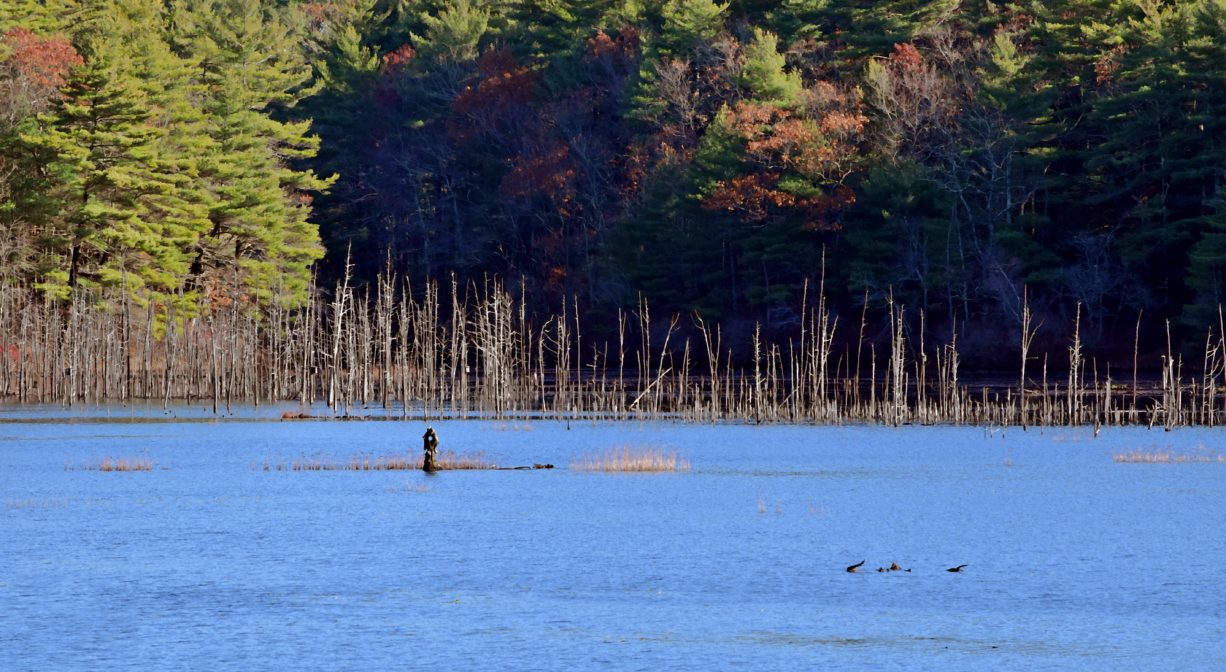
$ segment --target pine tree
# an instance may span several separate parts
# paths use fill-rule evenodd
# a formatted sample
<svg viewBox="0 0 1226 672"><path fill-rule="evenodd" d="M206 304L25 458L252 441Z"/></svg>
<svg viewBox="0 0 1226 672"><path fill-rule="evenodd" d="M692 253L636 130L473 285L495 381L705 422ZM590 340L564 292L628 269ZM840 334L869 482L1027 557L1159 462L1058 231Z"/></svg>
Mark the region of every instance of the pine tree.
<svg viewBox="0 0 1226 672"><path fill-rule="evenodd" d="M602 17L609 8L608 3L600 0L515 0L500 11L506 15L499 20L506 23L506 35L518 54L528 59L538 59L549 61L576 52L586 39L590 37L600 25Z"/></svg>
<svg viewBox="0 0 1226 672"><path fill-rule="evenodd" d="M836 53L842 72L849 75L862 69L864 60L871 55L887 55L895 44L913 42L917 36L959 16L961 1L957 0L785 0L770 15L771 22L785 38L788 44L798 41Z"/></svg>
<svg viewBox="0 0 1226 672"><path fill-rule="evenodd" d="M16 27L21 27L42 35L48 35L66 32L73 27L73 21L81 16L81 0L5 0L0 6L0 34Z"/></svg>
<svg viewBox="0 0 1226 672"><path fill-rule="evenodd" d="M174 183L158 170L156 152L157 131L146 123L150 116L146 96L117 67L122 57L117 44L98 40L87 49L87 65L74 73L50 112L41 119L40 129L23 135L23 140L34 150L48 156L47 171L52 177L47 187L60 205L48 227L55 233L46 239L47 258L38 287L52 297L67 298L72 289L82 284L149 286L154 290L172 291L177 287L179 274L186 270L172 237L167 236L157 206L158 198L174 192Z"/></svg>
<svg viewBox="0 0 1226 672"><path fill-rule="evenodd" d="M57 206L46 192L39 157L35 157L21 141L20 134L36 127L36 115L46 113L72 68L82 65L82 59L69 40L60 32L75 10L74 3L52 1L45 4L31 0L0 4L0 270L0 275L9 280L29 281L35 261L34 241L37 236L35 224L47 219Z"/></svg>
<svg viewBox="0 0 1226 672"><path fill-rule="evenodd" d="M1187 209L1188 223L1195 241L1190 251L1187 282L1192 301L1184 308L1183 323L1198 332L1217 320L1219 307L1226 302L1226 91L1221 84L1226 68L1226 3L1222 0L1202 0L1185 7L1189 23L1189 35L1184 49L1180 77L1184 92L1182 135L1184 140L1171 148L1178 153L1172 166L1172 178L1186 184L1185 190L1195 199L1195 207Z"/></svg>
<svg viewBox="0 0 1226 672"><path fill-rule="evenodd" d="M720 4L712 0L668 0L661 9L662 24L657 42L657 49L661 55L686 58L698 48L713 41L724 28L728 8L728 4Z"/></svg>
<svg viewBox="0 0 1226 672"><path fill-rule="evenodd" d="M316 155L319 138L310 134L311 121L280 121L274 116L287 113L298 101L312 93L312 73L299 44L282 15L257 0L198 0L177 7L175 31L182 54L200 62L199 79L205 88L203 108L209 119L209 135L217 145L217 154L203 167L214 201L209 213L210 229L195 252L191 273L198 286L221 273L235 273L242 287L264 301L274 298L292 303L303 299L309 282L311 264L322 256L317 227L309 221L311 193L326 189L332 180L318 178L312 171L293 168L290 163Z"/></svg>
<svg viewBox="0 0 1226 672"><path fill-rule="evenodd" d="M491 12L475 0L452 0L435 17L427 14L421 17L427 29L420 35L412 34L412 40L419 56L441 64L470 62L475 60L480 53L480 46L490 27Z"/></svg>
<svg viewBox="0 0 1226 672"><path fill-rule="evenodd" d="M754 29L754 40L744 48L744 62L737 83L747 91L749 97L757 101L783 107L794 107L800 103L800 97L803 87L799 74L785 69L785 56L778 51L778 39L774 34L758 29Z"/></svg>

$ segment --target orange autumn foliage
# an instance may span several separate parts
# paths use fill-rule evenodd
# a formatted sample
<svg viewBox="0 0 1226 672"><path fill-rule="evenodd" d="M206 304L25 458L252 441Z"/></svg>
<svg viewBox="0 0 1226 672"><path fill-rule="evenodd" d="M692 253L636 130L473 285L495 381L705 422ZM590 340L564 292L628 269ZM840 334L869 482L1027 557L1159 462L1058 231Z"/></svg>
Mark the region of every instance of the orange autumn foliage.
<svg viewBox="0 0 1226 672"><path fill-rule="evenodd" d="M855 200L853 191L842 184L858 151L858 144L868 121L852 97L828 85L813 89L809 109L796 110L768 104L742 100L727 110L724 117L726 127L745 142L744 160L752 171L717 183L703 203L706 208L736 212L751 222L764 222L774 212L784 210L802 210L805 230L837 228L837 215ZM803 195L779 188L788 173L824 190L819 195Z"/></svg>
<svg viewBox="0 0 1226 672"><path fill-rule="evenodd" d="M454 99L451 106L453 113L446 123L448 135L461 142L470 142L490 133L513 137L520 131L514 127L515 121L533 117L532 107L537 102L540 76L538 71L530 66L520 65L507 49L497 49L485 52L478 61L478 70L467 82Z"/></svg>
<svg viewBox="0 0 1226 672"><path fill-rule="evenodd" d="M515 159L512 169L504 176L500 188L504 195L516 198L531 198L537 196L546 196L557 205L561 214L565 214L576 195L575 181L577 173L570 160L570 151L568 147L559 143L555 143L537 155Z"/></svg>
<svg viewBox="0 0 1226 672"><path fill-rule="evenodd" d="M49 91L57 89L65 83L68 72L73 68L83 64L83 59L66 39L58 37L40 37L23 27L16 27L5 32L0 40L11 50L11 54L5 62L14 72L17 78L27 81L37 88Z"/></svg>

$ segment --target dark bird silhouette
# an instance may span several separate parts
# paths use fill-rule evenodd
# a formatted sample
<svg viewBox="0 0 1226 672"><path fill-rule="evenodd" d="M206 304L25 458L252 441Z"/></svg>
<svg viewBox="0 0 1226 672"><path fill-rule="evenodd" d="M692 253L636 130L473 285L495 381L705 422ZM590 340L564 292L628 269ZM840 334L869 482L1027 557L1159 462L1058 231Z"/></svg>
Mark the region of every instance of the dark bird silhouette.
<svg viewBox="0 0 1226 672"><path fill-rule="evenodd" d="M888 571L899 571L902 569L896 562L892 562L890 568L889 566Z"/></svg>
<svg viewBox="0 0 1226 672"><path fill-rule="evenodd" d="M961 573L965 567L969 565L964 564L955 567L949 568L945 571L953 573Z"/></svg>
<svg viewBox="0 0 1226 672"><path fill-rule="evenodd" d="M846 571L850 573L856 573L861 566L866 562L863 560L862 561L853 565L846 567Z"/></svg>

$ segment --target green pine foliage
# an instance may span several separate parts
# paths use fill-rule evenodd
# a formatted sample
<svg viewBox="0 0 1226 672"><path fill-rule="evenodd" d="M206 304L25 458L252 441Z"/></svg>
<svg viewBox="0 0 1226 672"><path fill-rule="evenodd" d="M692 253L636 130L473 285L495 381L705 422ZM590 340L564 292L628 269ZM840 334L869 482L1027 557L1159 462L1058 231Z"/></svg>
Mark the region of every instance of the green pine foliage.
<svg viewBox="0 0 1226 672"><path fill-rule="evenodd" d="M278 10L255 0L199 0L186 3L175 16L181 54L199 62L199 79L203 87L202 108L209 119L208 133L218 149L205 166L204 180L214 199L209 214L210 228L196 247L191 274L200 282L225 280L237 284L261 301L278 300L293 304L302 300L310 282L310 265L322 256L317 227L310 222L310 195L328 188L330 181L291 164L316 155L320 140L310 132L310 120L294 121L285 119L301 99L313 93L313 72L286 17Z"/></svg>
<svg viewBox="0 0 1226 672"><path fill-rule="evenodd" d="M28 104L0 139L0 165L23 165L23 179L5 182L12 204L8 239L31 243L11 253L24 278L50 298L69 300L77 288L121 286L136 300L193 306L200 291L238 293L257 301L282 300L291 304L304 298L313 264L322 254L317 229L310 221L310 194L326 188L328 183L296 164L314 156L319 146L307 120L295 120L293 105L309 92L313 76L300 35L290 30L292 13L256 2L178 3L169 6L159 0L91 0L62 15L67 3L6 5L4 18L25 42L4 57L10 99L40 82L63 79L43 112ZM39 64L36 49L51 49L56 32L67 35L84 63L72 70Z"/></svg>
<svg viewBox="0 0 1226 672"><path fill-rule="evenodd" d="M785 69L785 56L778 51L778 37L772 33L755 28L752 41L744 49L744 60L737 82L752 99L783 107L794 107L800 103L800 97L803 87L799 73Z"/></svg>

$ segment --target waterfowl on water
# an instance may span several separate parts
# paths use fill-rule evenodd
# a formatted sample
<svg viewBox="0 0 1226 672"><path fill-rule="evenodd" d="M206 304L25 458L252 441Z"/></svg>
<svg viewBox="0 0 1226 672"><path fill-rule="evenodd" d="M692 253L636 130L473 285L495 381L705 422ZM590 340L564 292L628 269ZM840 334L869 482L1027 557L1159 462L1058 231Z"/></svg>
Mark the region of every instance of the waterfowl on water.
<svg viewBox="0 0 1226 672"><path fill-rule="evenodd" d="M850 573L856 573L859 569L865 563L865 559L860 562L847 567L846 571Z"/></svg>
<svg viewBox="0 0 1226 672"><path fill-rule="evenodd" d="M892 562L890 568L889 566L888 571L899 571L902 569L896 562Z"/></svg>
<svg viewBox="0 0 1226 672"><path fill-rule="evenodd" d="M953 573L961 573L965 567L969 565L963 564L955 567L949 568L945 571Z"/></svg>

